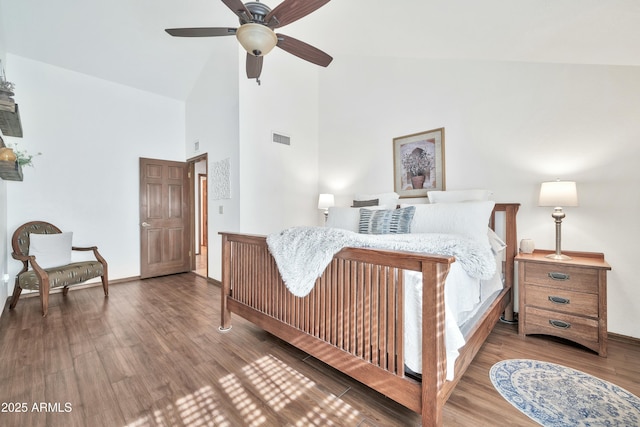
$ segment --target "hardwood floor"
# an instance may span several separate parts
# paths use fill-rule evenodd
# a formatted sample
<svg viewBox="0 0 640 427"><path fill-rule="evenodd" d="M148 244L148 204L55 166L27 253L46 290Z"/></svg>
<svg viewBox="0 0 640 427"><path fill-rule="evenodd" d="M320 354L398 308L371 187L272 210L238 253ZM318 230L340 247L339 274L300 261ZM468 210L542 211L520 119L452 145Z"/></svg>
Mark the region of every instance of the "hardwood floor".
<svg viewBox="0 0 640 427"><path fill-rule="evenodd" d="M108 299L104 298L100 286L50 296L49 317L41 318L38 298L22 298L13 312L6 309L0 321L0 426L206 426L416 426L420 424L419 416L348 378L236 316L230 333L218 333L220 303L219 288L193 273L112 285ZM610 341L608 358L554 339L535 337L520 338L513 325L498 324L445 406L444 421L445 426L537 426L500 397L488 379L488 370L497 361L509 358L531 358L563 364L613 382L640 396L640 344L616 340Z"/></svg>
<svg viewBox="0 0 640 427"><path fill-rule="evenodd" d="M201 276L206 278L208 274L207 275L208 269L207 264L208 260L207 256L208 250L207 246L200 246L200 252L196 254L195 269L193 272Z"/></svg>

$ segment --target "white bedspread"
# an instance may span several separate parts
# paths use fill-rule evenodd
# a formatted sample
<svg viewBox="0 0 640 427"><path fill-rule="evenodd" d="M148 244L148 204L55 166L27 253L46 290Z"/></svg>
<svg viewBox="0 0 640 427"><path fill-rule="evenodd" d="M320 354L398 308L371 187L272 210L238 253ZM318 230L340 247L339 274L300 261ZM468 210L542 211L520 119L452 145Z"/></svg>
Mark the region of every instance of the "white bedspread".
<svg viewBox="0 0 640 427"><path fill-rule="evenodd" d="M459 326L463 321L462 316L473 311L481 301L481 282L485 279L492 279L496 273L496 259L488 242L479 242L459 235L447 234L421 234L367 235L341 229L318 227L295 227L268 236L267 241L270 252L274 257L286 286L294 295L302 297L308 294L335 254L345 247L375 248L455 256L457 261L451 265L445 288L445 342L447 354L447 380L454 378L454 364L459 354L457 350L466 343ZM421 373L422 349L421 345L422 301L422 273L406 271L405 276L405 330L404 334L405 360L407 367L417 373Z"/></svg>
<svg viewBox="0 0 640 427"><path fill-rule="evenodd" d="M464 337L459 327L462 314L473 311L480 301L480 288L478 279L474 279L467 275L458 263L453 263L446 280L445 291L445 342L447 361L447 371L446 376L447 380L452 380L454 376L455 361L459 355L459 350L465 343ZM415 373L422 374L422 274L408 270L405 274L405 282L404 291L405 295L404 328L404 343L405 365Z"/></svg>
<svg viewBox="0 0 640 427"><path fill-rule="evenodd" d="M454 256L469 276L480 279L490 279L496 271L495 264L489 243L476 241L460 235L450 234L395 234L377 235L361 234L342 229L319 227L294 227L267 236L269 250L275 259L282 278L288 289L297 297L304 297L312 290L316 280L320 276L337 252L346 247L385 249Z"/></svg>

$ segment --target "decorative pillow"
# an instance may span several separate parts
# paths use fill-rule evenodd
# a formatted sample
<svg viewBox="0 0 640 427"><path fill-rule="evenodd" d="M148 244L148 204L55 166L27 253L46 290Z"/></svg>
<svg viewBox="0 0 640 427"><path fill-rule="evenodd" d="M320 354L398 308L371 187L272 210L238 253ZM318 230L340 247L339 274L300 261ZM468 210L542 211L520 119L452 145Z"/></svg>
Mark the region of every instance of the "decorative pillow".
<svg viewBox="0 0 640 427"><path fill-rule="evenodd" d="M325 225L327 227L343 229L359 233L360 208L342 207L334 207L336 206L328 208L328 216ZM376 210L381 210L385 207L377 206L371 206L367 209Z"/></svg>
<svg viewBox="0 0 640 427"><path fill-rule="evenodd" d="M487 231L490 215L496 202L490 201L471 201L463 203L449 203L427 204L415 205L416 209L411 226L412 233L437 233L460 234L482 242L487 242ZM402 207L409 206L403 204Z"/></svg>
<svg viewBox="0 0 640 427"><path fill-rule="evenodd" d="M360 209L359 232L365 234L402 234L411 232L411 224L415 211L415 207L411 206L400 209L386 210L373 210L364 208Z"/></svg>
<svg viewBox="0 0 640 427"><path fill-rule="evenodd" d="M374 206L378 206L379 204L379 199L375 199L371 200L353 200L352 208L356 208Z"/></svg>
<svg viewBox="0 0 640 427"><path fill-rule="evenodd" d="M43 234L31 233L29 236L30 241L29 248L29 255L35 256L37 264L44 269L66 265L71 263L72 232L64 232L53 234Z"/></svg>
<svg viewBox="0 0 640 427"><path fill-rule="evenodd" d="M488 200L491 193L489 190L476 189L474 190L460 190L438 191L428 191L427 194L430 203L447 203L473 201L484 201Z"/></svg>
<svg viewBox="0 0 640 427"><path fill-rule="evenodd" d="M382 206L386 209L394 209L398 206L399 195L393 191L388 193L370 194L355 194L354 200L358 201L378 199L379 201L378 205Z"/></svg>

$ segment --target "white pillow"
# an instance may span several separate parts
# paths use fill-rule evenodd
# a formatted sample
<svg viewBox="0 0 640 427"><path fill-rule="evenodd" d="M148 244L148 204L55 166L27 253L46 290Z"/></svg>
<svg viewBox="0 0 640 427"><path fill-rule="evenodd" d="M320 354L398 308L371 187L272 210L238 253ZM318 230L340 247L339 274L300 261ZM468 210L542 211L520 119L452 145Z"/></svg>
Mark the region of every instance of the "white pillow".
<svg viewBox="0 0 640 427"><path fill-rule="evenodd" d="M481 242L488 242L487 231L490 216L495 204L495 201L473 201L462 203L450 203L424 204L414 205L416 209L411 227L411 233L437 233L460 234ZM403 204L402 207L411 206Z"/></svg>
<svg viewBox="0 0 640 427"><path fill-rule="evenodd" d="M73 232L65 232L53 234L43 234L31 233L29 236L30 240L29 249L29 255L35 256L37 264L44 269L66 265L71 263L72 239Z"/></svg>
<svg viewBox="0 0 640 427"><path fill-rule="evenodd" d="M428 191L427 196L430 203L447 203L473 201L484 201L488 200L491 193L489 190L476 189L474 190L460 190L438 191Z"/></svg>
<svg viewBox="0 0 640 427"><path fill-rule="evenodd" d="M384 209L394 209L398 206L399 195L394 192L387 192L389 193L369 194L356 194L353 200L362 201L378 199L378 205Z"/></svg>
<svg viewBox="0 0 640 427"><path fill-rule="evenodd" d="M329 207L327 220L325 224L326 227L344 229L355 232L358 232L359 228L360 208L342 207L337 207Z"/></svg>
<svg viewBox="0 0 640 427"><path fill-rule="evenodd" d="M499 236L494 230L488 227L488 239L491 246L492 250L495 255L500 254L505 248L506 250L507 245Z"/></svg>

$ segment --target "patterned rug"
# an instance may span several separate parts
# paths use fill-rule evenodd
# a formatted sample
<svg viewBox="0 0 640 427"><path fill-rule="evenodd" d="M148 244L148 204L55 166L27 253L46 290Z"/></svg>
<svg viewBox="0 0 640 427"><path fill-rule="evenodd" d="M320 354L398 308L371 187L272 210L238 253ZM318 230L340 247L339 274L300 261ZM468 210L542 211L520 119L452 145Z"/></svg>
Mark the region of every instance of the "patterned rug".
<svg viewBox="0 0 640 427"><path fill-rule="evenodd" d="M505 399L527 416L544 426L640 426L640 399L631 393L613 384L582 372L556 364L526 359L512 359L496 363L490 370L490 377L494 386Z"/></svg>

